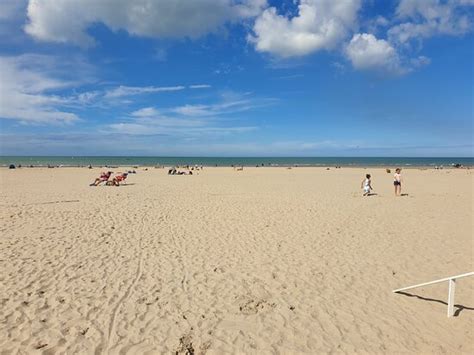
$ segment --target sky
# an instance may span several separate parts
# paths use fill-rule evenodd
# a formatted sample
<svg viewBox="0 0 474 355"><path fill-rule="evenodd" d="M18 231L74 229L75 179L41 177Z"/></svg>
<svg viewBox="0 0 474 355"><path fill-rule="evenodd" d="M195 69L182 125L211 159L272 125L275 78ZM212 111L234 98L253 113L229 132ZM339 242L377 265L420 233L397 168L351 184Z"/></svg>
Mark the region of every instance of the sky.
<svg viewBox="0 0 474 355"><path fill-rule="evenodd" d="M363 156L474 157L473 122L474 0L138 0L0 0L0 155L263 156Z"/></svg>

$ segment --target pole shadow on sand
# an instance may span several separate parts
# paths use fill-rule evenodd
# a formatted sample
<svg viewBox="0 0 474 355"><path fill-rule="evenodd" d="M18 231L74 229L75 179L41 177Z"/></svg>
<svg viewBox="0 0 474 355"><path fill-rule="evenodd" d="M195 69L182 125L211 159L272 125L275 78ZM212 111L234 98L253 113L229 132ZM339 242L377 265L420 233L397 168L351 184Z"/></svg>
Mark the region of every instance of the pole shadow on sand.
<svg viewBox="0 0 474 355"><path fill-rule="evenodd" d="M439 303L447 306L449 304L446 302L441 300L430 298L429 298L406 292L401 291L396 293L410 297L414 297L421 300L426 301ZM455 317L459 316L462 311L465 310L474 311L474 307L468 307L463 305L457 304L453 304L456 309L456 310L453 315Z"/></svg>

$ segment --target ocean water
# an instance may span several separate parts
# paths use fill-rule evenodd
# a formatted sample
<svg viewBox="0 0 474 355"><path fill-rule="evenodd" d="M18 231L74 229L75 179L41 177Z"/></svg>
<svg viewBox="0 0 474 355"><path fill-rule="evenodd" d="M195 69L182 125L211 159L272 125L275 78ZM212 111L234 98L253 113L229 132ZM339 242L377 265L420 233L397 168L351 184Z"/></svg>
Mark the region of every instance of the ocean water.
<svg viewBox="0 0 474 355"><path fill-rule="evenodd" d="M453 164L461 164L465 166L474 166L474 158L445 158L438 158L434 157L426 158L402 157L149 157L131 156L125 157L115 156L0 156L0 166L7 166L11 164L26 166L89 166L151 166L162 165L166 166L181 165L226 166L238 165L249 166L344 166L379 166L386 167L431 166L443 166L447 167Z"/></svg>

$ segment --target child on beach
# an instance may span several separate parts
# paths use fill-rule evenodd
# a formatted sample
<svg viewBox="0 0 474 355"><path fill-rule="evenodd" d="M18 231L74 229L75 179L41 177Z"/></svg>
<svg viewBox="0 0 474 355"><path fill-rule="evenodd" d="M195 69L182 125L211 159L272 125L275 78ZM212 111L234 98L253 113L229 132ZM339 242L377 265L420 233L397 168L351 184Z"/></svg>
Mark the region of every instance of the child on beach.
<svg viewBox="0 0 474 355"><path fill-rule="evenodd" d="M363 196L367 196L369 195L371 190L373 190L372 186L371 185L371 176L370 174L366 174L366 178L361 182L361 187L363 190L364 191Z"/></svg>
<svg viewBox="0 0 474 355"><path fill-rule="evenodd" d="M401 170L402 169L398 168L395 170L394 179L394 184L395 192L395 196L400 196L401 194L401 182L402 184Z"/></svg>

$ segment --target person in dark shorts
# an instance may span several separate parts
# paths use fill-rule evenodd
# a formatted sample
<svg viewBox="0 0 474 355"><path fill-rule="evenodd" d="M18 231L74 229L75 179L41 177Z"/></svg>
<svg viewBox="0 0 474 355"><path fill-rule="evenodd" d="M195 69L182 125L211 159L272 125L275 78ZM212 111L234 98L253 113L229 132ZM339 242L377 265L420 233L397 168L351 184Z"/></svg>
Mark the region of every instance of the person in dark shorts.
<svg viewBox="0 0 474 355"><path fill-rule="evenodd" d="M402 184L401 169L399 168L398 167L395 171L394 178L394 182L393 182L396 196L400 196L401 194L401 182Z"/></svg>

